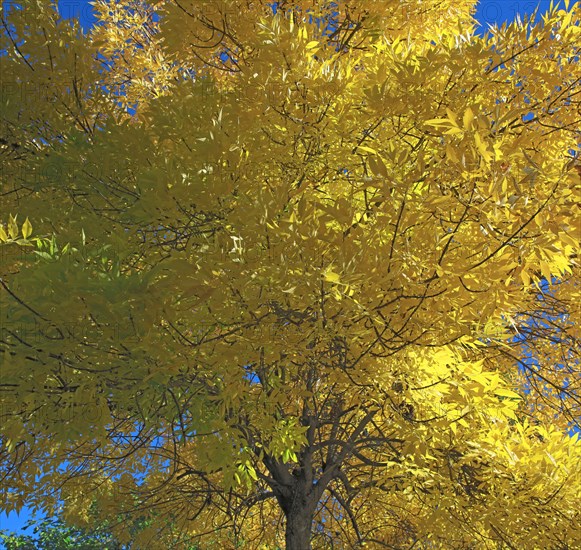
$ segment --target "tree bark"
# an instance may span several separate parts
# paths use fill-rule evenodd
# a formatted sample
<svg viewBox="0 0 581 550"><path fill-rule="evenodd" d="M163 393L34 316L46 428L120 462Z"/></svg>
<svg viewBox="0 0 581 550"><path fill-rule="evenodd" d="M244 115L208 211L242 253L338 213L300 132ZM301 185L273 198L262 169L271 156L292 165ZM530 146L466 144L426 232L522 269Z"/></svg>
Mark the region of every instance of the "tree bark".
<svg viewBox="0 0 581 550"><path fill-rule="evenodd" d="M304 471L294 475L294 482L286 496L278 499L286 519L285 539L286 545L286 550L311 550L311 532L314 515L318 500L317 495L310 483L305 479Z"/></svg>
<svg viewBox="0 0 581 550"><path fill-rule="evenodd" d="M285 534L286 550L311 550L311 531L313 519L313 513L312 506L303 501L297 506L292 506L286 515L286 530Z"/></svg>

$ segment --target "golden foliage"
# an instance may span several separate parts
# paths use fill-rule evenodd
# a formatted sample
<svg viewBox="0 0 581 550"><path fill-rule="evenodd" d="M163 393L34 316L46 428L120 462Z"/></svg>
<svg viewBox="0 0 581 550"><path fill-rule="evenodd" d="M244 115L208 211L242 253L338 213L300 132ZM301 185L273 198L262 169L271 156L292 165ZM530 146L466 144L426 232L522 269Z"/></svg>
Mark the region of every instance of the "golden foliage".
<svg viewBox="0 0 581 550"><path fill-rule="evenodd" d="M64 498L66 519L81 524L107 517L120 540L131 540L140 548L185 548L196 542L207 548L301 548L306 544L292 527L305 520L313 548L571 548L579 545L580 441L569 432L579 419L579 271L581 182L579 176L579 7L549 10L540 25L516 22L483 37L475 35L471 1L281 1L275 13L269 2L232 0L94 2L99 23L88 33L60 19L48 4L2 10L3 120L0 229L1 417L2 509L18 509L26 502L53 511Z"/></svg>

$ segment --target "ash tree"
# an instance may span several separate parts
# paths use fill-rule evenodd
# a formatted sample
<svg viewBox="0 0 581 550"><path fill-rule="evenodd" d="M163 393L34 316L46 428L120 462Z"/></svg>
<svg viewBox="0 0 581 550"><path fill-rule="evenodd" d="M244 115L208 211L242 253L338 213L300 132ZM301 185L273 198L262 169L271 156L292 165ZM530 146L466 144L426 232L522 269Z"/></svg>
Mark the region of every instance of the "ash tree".
<svg viewBox="0 0 581 550"><path fill-rule="evenodd" d="M0 455L3 510L19 510L25 503L49 514L64 504L63 520L80 527L104 520L118 542L137 548L351 549L355 548L560 549L579 547L580 447L574 432L579 416L579 270L581 181L578 172L580 6L552 7L536 25L526 19L475 36L474 3L466 0L352 1L137 0L95 1L97 24L88 31L61 17L49 2L11 3L2 7L2 90L0 276Z"/></svg>

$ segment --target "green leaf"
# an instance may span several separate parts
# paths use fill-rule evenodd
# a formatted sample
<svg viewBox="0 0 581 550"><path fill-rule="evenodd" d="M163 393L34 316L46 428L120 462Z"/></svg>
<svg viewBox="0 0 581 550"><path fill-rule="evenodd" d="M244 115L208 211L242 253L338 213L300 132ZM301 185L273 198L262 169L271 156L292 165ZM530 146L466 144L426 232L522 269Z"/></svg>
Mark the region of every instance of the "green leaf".
<svg viewBox="0 0 581 550"><path fill-rule="evenodd" d="M247 468L248 473L251 478L256 481L258 480L258 477L255 470L252 466L248 465Z"/></svg>
<svg viewBox="0 0 581 550"><path fill-rule="evenodd" d="M52 256L48 253L44 251L41 251L35 250L34 253L43 258L49 260L53 260L53 256Z"/></svg>

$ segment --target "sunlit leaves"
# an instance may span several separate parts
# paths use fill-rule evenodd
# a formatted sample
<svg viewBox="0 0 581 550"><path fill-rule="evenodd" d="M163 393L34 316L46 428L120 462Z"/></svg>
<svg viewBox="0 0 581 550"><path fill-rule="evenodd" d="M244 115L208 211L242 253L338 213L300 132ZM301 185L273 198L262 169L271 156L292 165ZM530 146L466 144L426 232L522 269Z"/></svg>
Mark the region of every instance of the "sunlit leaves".
<svg viewBox="0 0 581 550"><path fill-rule="evenodd" d="M96 2L100 24L86 36L63 27L47 7L30 16L36 25L26 26L21 12L10 15L28 57L23 58L5 35L2 62L15 82L30 80L49 91L27 102L18 93L3 99L11 138L1 145L11 173L0 181L7 205L0 225L3 380L1 421L7 486L17 489L3 497L5 508L23 505L22 493L40 505L53 506L59 490L71 519L87 523L91 505L101 517L117 517L120 541L135 538L132 521L143 522L139 545L243 547L282 546L283 502L305 502L316 493L313 547L332 532L346 549L377 541L390 547L461 547L510 544L518 548L554 548L562 537L575 546L575 489L570 472L578 471L578 443L566 434L578 413L579 335L573 319L579 299L579 173L571 152L577 148L578 84L570 75L579 16L552 11L544 28L514 25L482 38L471 34L470 2L291 2L274 9L267 2L203 1ZM64 91L51 83L68 78Z"/></svg>

